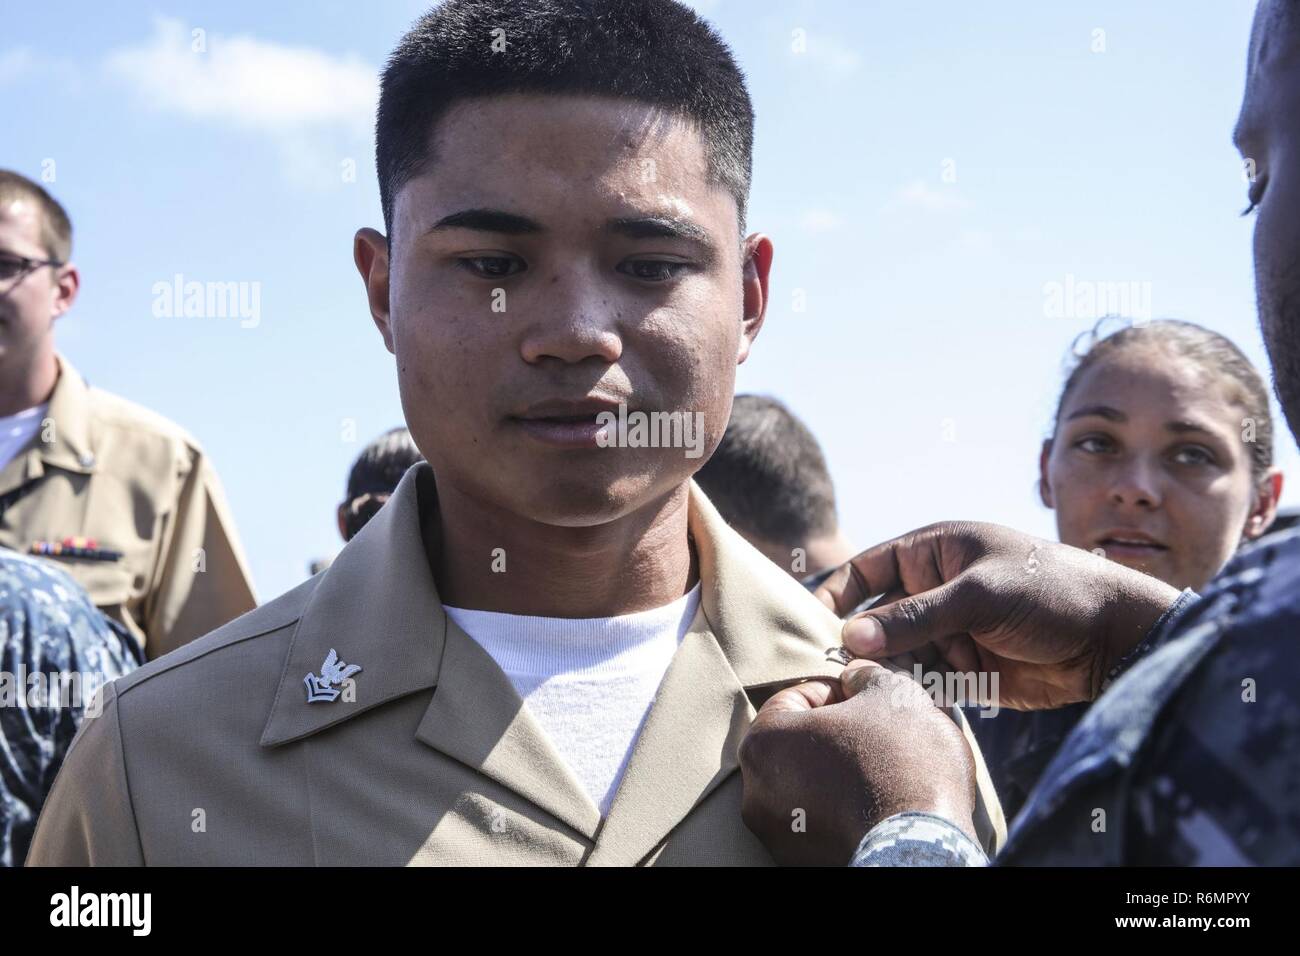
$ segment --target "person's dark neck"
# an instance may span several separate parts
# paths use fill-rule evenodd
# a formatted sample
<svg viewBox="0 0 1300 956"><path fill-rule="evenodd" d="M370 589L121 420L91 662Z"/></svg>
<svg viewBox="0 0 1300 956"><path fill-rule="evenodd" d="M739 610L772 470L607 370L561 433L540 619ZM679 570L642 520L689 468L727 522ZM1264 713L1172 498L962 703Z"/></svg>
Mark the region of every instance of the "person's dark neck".
<svg viewBox="0 0 1300 956"><path fill-rule="evenodd" d="M687 533L688 483L614 521L587 527L569 527L544 524L501 511L440 482L438 486L438 514L425 523L424 540L441 600L449 606L532 616L566 618L609 617L668 605L689 591L698 579L695 554Z"/></svg>
<svg viewBox="0 0 1300 956"><path fill-rule="evenodd" d="M0 357L0 417L7 417L40 405L50 399L59 375L58 365L53 348L39 350L36 354L17 355Z"/></svg>

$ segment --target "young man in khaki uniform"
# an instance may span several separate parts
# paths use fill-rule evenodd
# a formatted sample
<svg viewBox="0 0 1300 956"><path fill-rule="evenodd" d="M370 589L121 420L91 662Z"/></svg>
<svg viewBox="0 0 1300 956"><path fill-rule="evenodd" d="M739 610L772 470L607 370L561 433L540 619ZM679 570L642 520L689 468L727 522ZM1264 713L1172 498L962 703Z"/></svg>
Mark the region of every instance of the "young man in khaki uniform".
<svg viewBox="0 0 1300 956"><path fill-rule="evenodd" d="M376 138L387 235L363 228L354 245L374 321L395 359L407 426L427 461L411 468L387 503L323 573L251 614L115 683L72 749L39 821L29 864L93 864L771 864L771 857L743 823L737 749L758 705L779 687L841 674L836 617L728 527L691 479L727 427L736 371L763 323L773 244L764 234L743 234L753 117L743 79L724 44L692 11L670 0L618 3L577 0L451 0L422 19L400 45L385 73ZM1005 826L972 737L966 734L978 788L975 836L998 846ZM822 820L791 819L817 840Z"/></svg>
<svg viewBox="0 0 1300 956"><path fill-rule="evenodd" d="M70 262L71 226L62 208L39 185L12 172L0 171L0 546L38 555L61 566L86 589L94 603L133 633L149 657L157 657L229 621L256 606L249 575L218 479L198 444L178 426L123 399L91 387L54 347L53 322L74 303L80 279Z"/></svg>

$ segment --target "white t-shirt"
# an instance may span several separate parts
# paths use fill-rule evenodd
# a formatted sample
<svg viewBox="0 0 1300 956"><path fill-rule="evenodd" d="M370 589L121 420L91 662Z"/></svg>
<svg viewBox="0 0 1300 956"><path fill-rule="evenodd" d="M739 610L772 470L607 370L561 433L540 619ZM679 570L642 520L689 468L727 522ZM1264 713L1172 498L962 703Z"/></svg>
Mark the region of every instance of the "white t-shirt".
<svg viewBox="0 0 1300 956"><path fill-rule="evenodd" d="M48 409L48 402L19 412L10 416L0 417L0 469L6 467L25 447L38 432Z"/></svg>
<svg viewBox="0 0 1300 956"><path fill-rule="evenodd" d="M641 727L674 654L697 613L700 590L698 584L683 597L664 607L609 618L571 619L525 616L444 606L447 614L493 658L510 680L529 711L603 815L607 813Z"/></svg>

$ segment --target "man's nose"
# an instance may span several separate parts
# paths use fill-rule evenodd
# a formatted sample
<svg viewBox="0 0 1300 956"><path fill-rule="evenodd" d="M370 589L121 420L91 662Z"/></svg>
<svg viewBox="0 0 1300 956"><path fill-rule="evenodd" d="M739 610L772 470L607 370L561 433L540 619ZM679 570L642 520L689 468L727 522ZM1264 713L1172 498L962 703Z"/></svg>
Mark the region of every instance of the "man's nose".
<svg viewBox="0 0 1300 956"><path fill-rule="evenodd" d="M592 358L611 364L621 358L622 344L619 328L620 310L608 292L600 288L591 270L580 265L552 274L541 292L541 300L535 304L536 316L530 323L521 342L521 353L525 361L534 364L550 359L569 364L577 364Z"/></svg>

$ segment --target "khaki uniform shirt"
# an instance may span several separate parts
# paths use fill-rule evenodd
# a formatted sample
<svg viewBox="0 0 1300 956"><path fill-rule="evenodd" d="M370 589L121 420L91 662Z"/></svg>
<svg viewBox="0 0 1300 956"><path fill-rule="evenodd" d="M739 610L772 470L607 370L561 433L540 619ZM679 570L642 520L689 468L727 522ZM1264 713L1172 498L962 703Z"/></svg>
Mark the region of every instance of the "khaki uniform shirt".
<svg viewBox="0 0 1300 956"><path fill-rule="evenodd" d="M701 609L670 663L605 818L541 730L498 665L443 610L423 544L420 510L435 507L432 469L422 462L409 470L389 502L323 573L222 629L109 685L102 715L86 722L42 812L28 862L32 865L499 865L772 864L771 856L742 821L737 749L761 701L777 687L814 677L838 677L839 620L726 525L695 484L690 487L689 517L701 578ZM999 847L1006 831L999 807L969 731L981 772L978 829L985 845ZM326 678L343 675L345 665L361 666L334 701L308 702Z"/></svg>
<svg viewBox="0 0 1300 956"><path fill-rule="evenodd" d="M65 555L48 556L86 589L95 605L125 626L154 658L226 623L255 606L250 577L217 476L197 443L177 426L158 415L111 394L90 387L63 356L58 357L60 373L36 441L0 470L0 546L29 554L35 542L62 543L67 537L95 539L99 549L121 553L119 559L105 560Z"/></svg>

